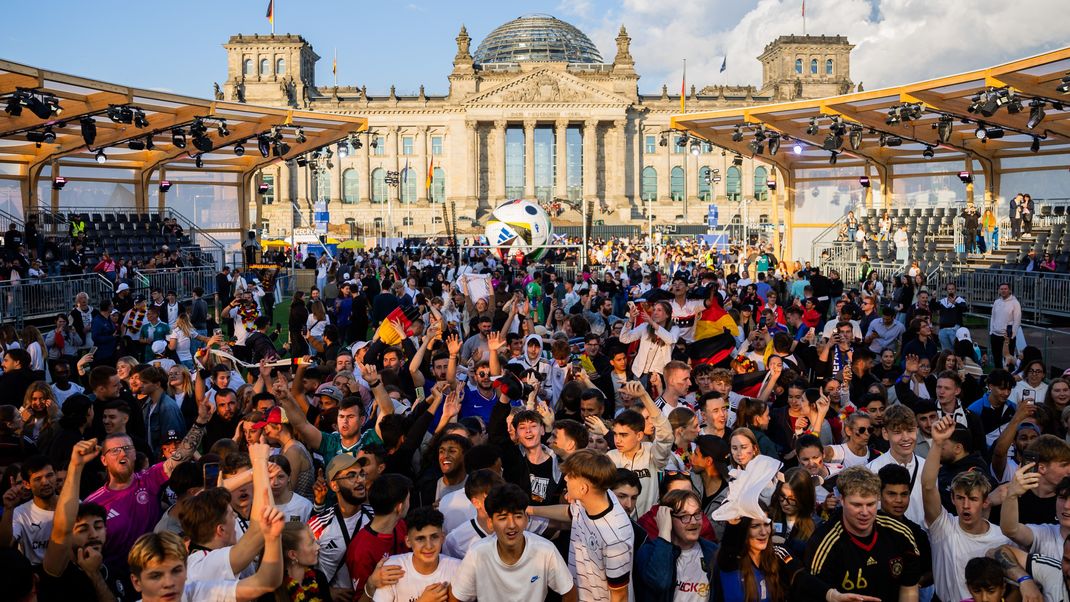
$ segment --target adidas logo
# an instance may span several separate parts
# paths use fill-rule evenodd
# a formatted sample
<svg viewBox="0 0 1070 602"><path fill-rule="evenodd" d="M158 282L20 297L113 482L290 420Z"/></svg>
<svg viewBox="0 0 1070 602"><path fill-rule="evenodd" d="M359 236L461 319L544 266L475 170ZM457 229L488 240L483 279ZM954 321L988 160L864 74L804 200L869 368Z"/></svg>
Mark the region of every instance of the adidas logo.
<svg viewBox="0 0 1070 602"><path fill-rule="evenodd" d="M874 558L870 557L869 557L867 561L867 566L872 566L877 564L877 562Z"/></svg>
<svg viewBox="0 0 1070 602"><path fill-rule="evenodd" d="M330 540L324 547L324 549L330 550L334 550L340 548L334 540Z"/></svg>
<svg viewBox="0 0 1070 602"><path fill-rule="evenodd" d="M111 508L108 512L106 519L110 520L114 518L118 518L121 514L116 510Z"/></svg>

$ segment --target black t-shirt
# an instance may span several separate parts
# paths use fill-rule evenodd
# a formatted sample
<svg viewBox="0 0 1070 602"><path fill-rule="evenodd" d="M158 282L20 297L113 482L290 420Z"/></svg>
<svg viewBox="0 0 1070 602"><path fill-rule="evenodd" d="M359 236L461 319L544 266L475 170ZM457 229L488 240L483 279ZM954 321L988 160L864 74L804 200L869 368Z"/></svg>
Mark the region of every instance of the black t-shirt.
<svg viewBox="0 0 1070 602"><path fill-rule="evenodd" d="M34 567L39 578L38 589L38 599L42 601L83 600L88 602L97 600L92 582L86 573L73 562L68 562L67 566L62 574L58 577L51 576L45 572L41 566ZM102 564L100 571L106 583L118 602L130 601L139 598L136 591L122 584L126 582L110 578L107 566Z"/></svg>
<svg viewBox="0 0 1070 602"><path fill-rule="evenodd" d="M545 461L539 464L528 464L529 468L531 488L530 490L531 500L534 505L549 505L557 503L558 485L554 478L553 471L553 460L549 456Z"/></svg>
<svg viewBox="0 0 1070 602"><path fill-rule="evenodd" d="M900 587L917 585L922 571L919 551L914 534L908 526L886 515L878 514L873 533L867 538L856 538L846 531L841 514L837 513L814 533L807 545L806 564L812 574L840 591L877 597L882 600L898 600Z"/></svg>
<svg viewBox="0 0 1070 602"><path fill-rule="evenodd" d="M1053 524L1057 522L1056 511L1056 495L1045 498L1038 497L1032 489L1019 497L1019 524Z"/></svg>

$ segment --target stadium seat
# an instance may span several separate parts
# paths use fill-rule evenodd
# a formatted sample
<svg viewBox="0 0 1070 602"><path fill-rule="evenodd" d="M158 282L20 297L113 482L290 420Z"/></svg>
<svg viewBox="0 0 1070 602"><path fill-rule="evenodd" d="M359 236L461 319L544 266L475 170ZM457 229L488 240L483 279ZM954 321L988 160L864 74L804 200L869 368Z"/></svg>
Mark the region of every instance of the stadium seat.
<svg viewBox="0 0 1070 602"><path fill-rule="evenodd" d="M116 217L116 221L119 223L128 223L128 218L126 213L119 213Z"/></svg>
<svg viewBox="0 0 1070 602"><path fill-rule="evenodd" d="M94 223L100 223L104 220L103 219L102 215L99 213L94 213L91 215L91 219L90 221Z"/></svg>

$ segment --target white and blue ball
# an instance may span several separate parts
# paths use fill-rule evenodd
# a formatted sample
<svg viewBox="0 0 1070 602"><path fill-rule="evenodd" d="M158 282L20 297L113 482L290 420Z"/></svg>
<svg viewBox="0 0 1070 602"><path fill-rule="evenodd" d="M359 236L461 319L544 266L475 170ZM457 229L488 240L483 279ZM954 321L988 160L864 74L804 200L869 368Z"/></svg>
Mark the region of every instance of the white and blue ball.
<svg viewBox="0 0 1070 602"><path fill-rule="evenodd" d="M538 203L528 200L516 199L504 203L495 209L487 223L485 233L489 245L496 248L499 255L503 258L520 256L529 261L538 261L546 254L548 245L552 239L552 226L549 215Z"/></svg>

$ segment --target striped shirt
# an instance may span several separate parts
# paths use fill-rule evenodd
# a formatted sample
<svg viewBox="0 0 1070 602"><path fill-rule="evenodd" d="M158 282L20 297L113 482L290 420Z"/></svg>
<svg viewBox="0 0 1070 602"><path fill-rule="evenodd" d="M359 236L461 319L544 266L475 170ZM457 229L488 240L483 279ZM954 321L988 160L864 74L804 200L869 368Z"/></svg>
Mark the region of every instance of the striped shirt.
<svg viewBox="0 0 1070 602"><path fill-rule="evenodd" d="M342 520L339 507L335 505L311 517L308 523L319 545L318 566L330 582L333 587L352 588L352 583L345 562L346 553L350 541L365 526L370 523L374 514L370 506L366 505L353 515Z"/></svg>
<svg viewBox="0 0 1070 602"><path fill-rule="evenodd" d="M576 583L579 599L586 601L610 601L610 588L629 587L634 547L634 533L631 528L631 521L614 494L607 492L606 496L610 504L606 510L594 516L588 514L579 501L573 501L569 508L572 519L572 527L570 539L569 569Z"/></svg>

